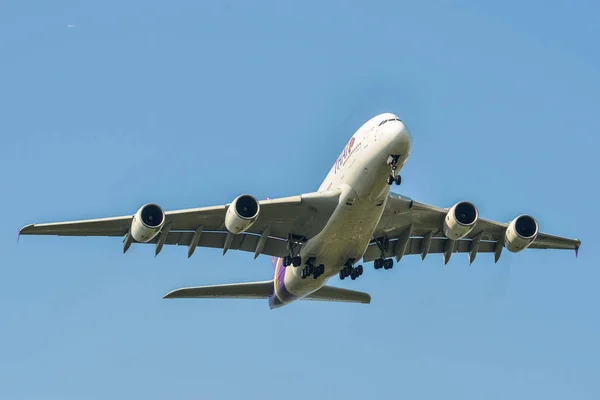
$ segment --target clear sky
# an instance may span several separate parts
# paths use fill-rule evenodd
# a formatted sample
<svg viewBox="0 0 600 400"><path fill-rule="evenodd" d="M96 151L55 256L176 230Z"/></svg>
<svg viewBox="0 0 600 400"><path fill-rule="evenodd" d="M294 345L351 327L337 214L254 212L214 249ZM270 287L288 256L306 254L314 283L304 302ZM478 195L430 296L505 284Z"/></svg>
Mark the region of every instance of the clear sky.
<svg viewBox="0 0 600 400"><path fill-rule="evenodd" d="M600 109L600 6L594 1L417 2L337 1L113 1L38 1L5 1L0 8L0 155L2 224L0 230L0 399L296 399L317 398L370 399L600 399L599 246L595 235L599 222L598 114ZM389 110L405 120L414 137L413 152L403 172L403 185L393 191L445 208L464 198L475 203L484 217L506 222L523 212L536 216L543 231L583 240L578 260L572 251L505 252L496 265L491 254L480 254L472 267L461 253L444 266L440 255L406 257L392 271L374 271L370 263L357 281L330 280L333 285L371 292L370 305L302 302L270 312L266 301L204 300L161 300L167 291L183 286L270 279L273 270L267 256L254 260L252 254L201 249L188 261L185 247L166 247L156 259L152 246L135 245L123 256L121 238L22 237L16 244L17 231L24 224L132 214L145 202L156 202L168 210L222 204L245 192L264 199L315 191L351 135L365 120Z"/></svg>

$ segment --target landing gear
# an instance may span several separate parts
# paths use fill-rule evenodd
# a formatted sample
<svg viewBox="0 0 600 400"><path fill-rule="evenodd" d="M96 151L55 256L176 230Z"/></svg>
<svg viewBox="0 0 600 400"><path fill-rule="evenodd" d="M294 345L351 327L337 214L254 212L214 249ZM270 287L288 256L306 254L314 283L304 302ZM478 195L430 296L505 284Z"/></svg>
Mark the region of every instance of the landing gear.
<svg viewBox="0 0 600 400"><path fill-rule="evenodd" d="M297 256L294 257L290 256L285 256L283 259L283 266L286 267L292 265L295 267L297 267L301 265L301 257Z"/></svg>
<svg viewBox="0 0 600 400"><path fill-rule="evenodd" d="M298 247L301 247L304 242L305 242L305 238L290 234L289 233L287 243L287 249L288 255L283 258L283 266L286 267L292 265L295 267L299 267L302 263L302 258L298 255L299 253Z"/></svg>
<svg viewBox="0 0 600 400"><path fill-rule="evenodd" d="M306 279L307 277L312 276L314 280L315 279L319 278L325 271L325 266L322 264L316 265L315 262L314 258L310 258L307 262L301 273L301 275L302 279Z"/></svg>
<svg viewBox="0 0 600 400"><path fill-rule="evenodd" d="M386 260L385 256L389 249L389 238L384 237L376 239L376 243L379 249L380 253L380 257L374 260L374 266L375 270L383 268L386 269L391 269L394 263L392 258L387 258Z"/></svg>
<svg viewBox="0 0 600 400"><path fill-rule="evenodd" d="M383 268L387 270L393 268L393 259L389 258L390 259L379 258L374 260L374 266L375 270Z"/></svg>
<svg viewBox="0 0 600 400"><path fill-rule="evenodd" d="M351 262L347 262L344 266L340 271L339 276L341 280L346 279L344 278L349 277L353 280L354 280L363 274L363 266L359 264L356 268L352 266L353 261Z"/></svg>
<svg viewBox="0 0 600 400"><path fill-rule="evenodd" d="M395 181L396 185L400 185L401 183L401 179L400 175L397 174L397 163L400 157L399 155L390 155L388 159L388 164L391 168L391 174L388 176L387 181L387 185L392 185Z"/></svg>

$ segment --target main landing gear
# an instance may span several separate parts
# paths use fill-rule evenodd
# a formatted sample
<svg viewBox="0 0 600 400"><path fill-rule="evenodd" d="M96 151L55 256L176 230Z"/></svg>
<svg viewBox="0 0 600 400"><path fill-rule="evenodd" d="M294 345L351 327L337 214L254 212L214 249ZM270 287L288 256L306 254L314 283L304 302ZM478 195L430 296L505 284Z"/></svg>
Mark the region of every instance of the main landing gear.
<svg viewBox="0 0 600 400"><path fill-rule="evenodd" d="M388 159L388 164L391 168L391 175L388 176L387 181L387 185L392 185L395 181L396 185L400 185L401 183L401 176L397 174L396 170L397 168L397 163L399 159L400 155L390 155Z"/></svg>
<svg viewBox="0 0 600 400"><path fill-rule="evenodd" d="M375 270L383 268L387 270L393 268L394 263L392 258L385 259L385 255L389 248L389 238L384 237L376 239L376 243L380 251L381 257L374 260L374 266Z"/></svg>
<svg viewBox="0 0 600 400"><path fill-rule="evenodd" d="M301 273L301 275L302 279L306 279L308 277L312 275L313 279L316 279L322 275L325 271L325 266L322 264L317 265L315 264L315 260L314 258L310 258L307 262Z"/></svg>
<svg viewBox="0 0 600 400"><path fill-rule="evenodd" d="M351 261L349 260L340 271L339 276L341 280L346 279L344 278L349 277L353 280L354 280L363 274L363 266L361 265L356 266L358 267L353 267L353 264L354 260Z"/></svg>
<svg viewBox="0 0 600 400"><path fill-rule="evenodd" d="M301 257L297 256L293 257L289 256L285 256L283 259L283 266L286 267L292 265L295 267L297 267L301 265Z"/></svg>
<svg viewBox="0 0 600 400"><path fill-rule="evenodd" d="M283 266L286 267L293 265L294 267L298 267L302 264L302 260L300 256L297 256L299 252L297 248L302 245L305 240L305 238L297 236L298 235L288 234L287 247L288 255L283 258Z"/></svg>
<svg viewBox="0 0 600 400"><path fill-rule="evenodd" d="M374 260L374 266L375 270L383 268L387 270L393 268L394 262L393 264L393 259L389 258L390 259L381 258L379 258Z"/></svg>

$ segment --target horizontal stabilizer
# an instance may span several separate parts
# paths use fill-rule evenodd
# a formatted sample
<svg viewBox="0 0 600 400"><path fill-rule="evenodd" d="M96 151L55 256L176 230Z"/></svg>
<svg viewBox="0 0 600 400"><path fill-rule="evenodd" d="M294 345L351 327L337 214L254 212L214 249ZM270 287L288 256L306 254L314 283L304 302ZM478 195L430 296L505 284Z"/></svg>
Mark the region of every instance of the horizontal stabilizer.
<svg viewBox="0 0 600 400"><path fill-rule="evenodd" d="M323 287L304 298L301 300L327 301L340 302L347 302L369 304L372 299L368 293L330 286L323 286Z"/></svg>
<svg viewBox="0 0 600 400"><path fill-rule="evenodd" d="M272 279L268 281L218 285L182 288L174 290L165 295L164 298L170 299L173 298L214 298L259 299L267 299L273 292L274 287Z"/></svg>

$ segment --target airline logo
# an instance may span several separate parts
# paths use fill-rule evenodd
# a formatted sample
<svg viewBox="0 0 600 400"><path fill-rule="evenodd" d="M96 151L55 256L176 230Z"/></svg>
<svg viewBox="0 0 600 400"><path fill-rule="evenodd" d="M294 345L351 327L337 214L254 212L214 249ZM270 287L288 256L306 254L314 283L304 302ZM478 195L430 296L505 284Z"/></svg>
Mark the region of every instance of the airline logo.
<svg viewBox="0 0 600 400"><path fill-rule="evenodd" d="M355 150L360 147L360 143L356 146L354 146L355 142L355 137L352 137L349 142L344 149L342 153L336 161L335 166L335 170L336 174L337 172L345 163L348 159L353 153L353 150Z"/></svg>

